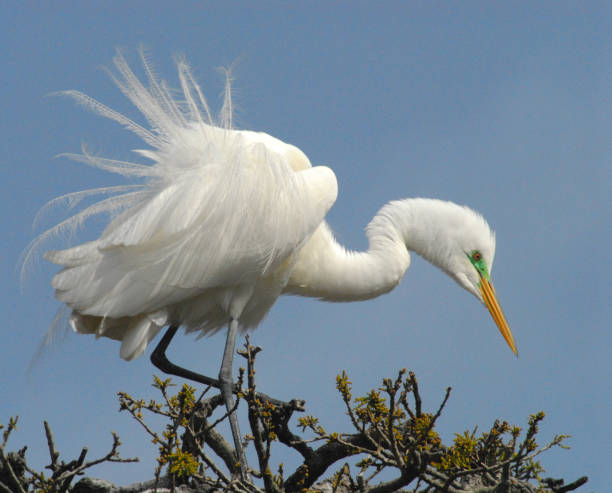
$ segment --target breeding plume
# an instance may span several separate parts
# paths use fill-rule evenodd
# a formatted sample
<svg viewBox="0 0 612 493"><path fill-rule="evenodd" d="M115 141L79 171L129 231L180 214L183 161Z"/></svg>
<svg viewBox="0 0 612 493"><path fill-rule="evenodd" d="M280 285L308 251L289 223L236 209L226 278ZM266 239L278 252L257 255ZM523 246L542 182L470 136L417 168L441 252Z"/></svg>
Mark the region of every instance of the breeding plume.
<svg viewBox="0 0 612 493"><path fill-rule="evenodd" d="M201 90L183 59L177 62L181 90L180 99L158 80L142 55L146 84L142 84L119 53L115 59L114 82L146 118L146 126L135 122L78 91L64 92L91 110L121 124L144 140L147 148L135 151L145 163L127 162L93 156L86 151L69 157L111 172L140 179L137 183L78 192L55 199L73 202L95 194L106 196L35 239L32 249L55 232L76 227L93 214L110 213L110 221L98 239L59 251L48 251L44 258L63 267L51 281L58 299L71 309L70 324L76 332L112 338L121 342L120 357L130 360L139 356L163 327L171 327L152 359L163 367L165 349L179 326L205 336L227 326L228 334L219 381L229 410L232 406L232 360L237 332L257 327L280 295L292 294L332 301L365 300L386 293L398 284L410 264L411 250L438 267L485 304L514 354L517 350L490 280L496 240L485 219L469 208L440 200L416 198L393 201L384 206L366 228L370 248L363 252L348 251L337 243L324 218L338 196L335 174L326 166L313 166L302 151L267 134L233 128L229 82L219 118L213 119ZM240 460L244 464L236 420L232 427Z"/></svg>

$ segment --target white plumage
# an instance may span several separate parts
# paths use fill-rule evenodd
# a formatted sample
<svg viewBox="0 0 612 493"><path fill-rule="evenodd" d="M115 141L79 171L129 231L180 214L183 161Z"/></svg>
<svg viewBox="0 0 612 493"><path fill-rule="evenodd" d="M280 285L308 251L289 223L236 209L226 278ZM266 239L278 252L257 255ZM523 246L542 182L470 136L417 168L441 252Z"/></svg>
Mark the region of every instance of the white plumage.
<svg viewBox="0 0 612 493"><path fill-rule="evenodd" d="M61 199L75 201L96 193L113 194L47 231L32 243L32 249L55 232L81 224L90 215L108 211L113 217L99 239L64 250L47 252L46 258L64 268L52 279L57 298L72 309L71 324L75 331L122 340L121 356L127 360L139 356L164 325L182 325L189 331L214 332L236 318L243 330L257 326L281 293L295 294L335 301L363 300L388 292L400 281L410 263L409 249L437 265L486 304L511 348L517 352L499 306L495 309L483 293L495 251L494 235L482 217L468 208L432 199L409 199L388 203L366 228L370 245L367 252L348 252L336 242L324 218L337 197L337 184L333 172L324 166L313 167L302 151L267 134L231 128L231 95L228 84L219 122L214 122L201 91L183 60L177 63L182 93L179 101L154 74L142 56L149 87L142 84L119 53L114 61L119 76L112 76L118 86L147 119L148 129L75 90L65 92L87 107L118 122L141 137L149 148L137 151L149 164L114 161L86 153L68 156L124 176L144 178L144 183L68 194ZM475 251L483 258L484 272L476 263Z"/></svg>

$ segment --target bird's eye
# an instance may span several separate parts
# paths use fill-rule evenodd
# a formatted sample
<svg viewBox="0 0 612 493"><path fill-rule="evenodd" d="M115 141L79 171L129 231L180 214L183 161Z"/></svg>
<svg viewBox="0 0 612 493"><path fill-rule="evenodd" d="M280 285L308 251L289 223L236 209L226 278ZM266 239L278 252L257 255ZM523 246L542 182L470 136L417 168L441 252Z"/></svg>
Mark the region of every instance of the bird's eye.
<svg viewBox="0 0 612 493"><path fill-rule="evenodd" d="M472 253L472 258L474 261L478 261L481 260L482 256L482 255L479 251L475 251L473 252Z"/></svg>

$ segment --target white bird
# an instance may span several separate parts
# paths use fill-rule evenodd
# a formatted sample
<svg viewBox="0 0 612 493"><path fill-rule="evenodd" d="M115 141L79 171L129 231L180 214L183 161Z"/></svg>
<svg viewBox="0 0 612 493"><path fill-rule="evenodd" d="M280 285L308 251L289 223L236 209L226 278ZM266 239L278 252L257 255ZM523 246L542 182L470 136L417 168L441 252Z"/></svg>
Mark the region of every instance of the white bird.
<svg viewBox="0 0 612 493"><path fill-rule="evenodd" d="M78 192L54 199L75 202L89 195L112 194L40 235L32 244L30 252L50 235L67 228L75 228L93 214L108 212L113 217L99 238L61 251L48 251L44 258L63 267L51 281L57 298L71 309L70 324L76 332L121 340L120 357L130 360L139 356L164 326L171 326L161 355L179 326L203 336L228 326L228 337L219 379L229 411L232 405L232 358L237 332L257 327L280 295L292 294L332 301L367 300L391 291L399 282L410 264L410 250L437 266L485 304L510 348L517 355L514 339L498 303L490 278L495 249L495 236L482 216L466 207L440 200L417 198L394 201L384 206L365 229L370 244L367 252L350 252L337 243L324 218L338 196L335 174L326 166L312 167L304 152L265 133L233 129L231 120L232 106L228 80L220 118L214 121L201 91L184 60L177 60L182 100L177 100L164 82L157 79L141 52L148 88L136 77L120 53L113 60L119 75L111 75L119 88L144 115L148 129L78 91L64 92L90 109L120 123L143 139L148 149L134 151L151 162L144 164L112 160L84 153L68 157L124 176L144 178L141 183ZM232 428L238 454L242 454L237 423Z"/></svg>

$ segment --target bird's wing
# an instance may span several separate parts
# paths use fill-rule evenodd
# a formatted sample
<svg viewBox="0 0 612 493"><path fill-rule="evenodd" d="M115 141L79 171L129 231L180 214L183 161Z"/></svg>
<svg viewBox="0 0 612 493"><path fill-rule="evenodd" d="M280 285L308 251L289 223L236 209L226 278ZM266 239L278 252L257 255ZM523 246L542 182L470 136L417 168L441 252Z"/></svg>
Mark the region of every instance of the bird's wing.
<svg viewBox="0 0 612 493"><path fill-rule="evenodd" d="M238 132L204 126L192 129L206 145L198 144L197 166L184 166L182 170L152 183L144 197L113 220L98 240L61 251L47 252L46 259L65 267L52 279L57 298L83 314L112 317L120 317L152 312L189 298L209 288L228 287L252 282L276 268L312 234L335 200L337 187L333 172L325 167L312 168L292 162L292 157ZM175 152L150 154L157 162L156 166L168 166L168 160L193 152L186 143L190 137L185 135L183 141L175 145ZM293 167L304 170L295 173Z"/></svg>
<svg viewBox="0 0 612 493"><path fill-rule="evenodd" d="M134 187L89 190L63 197L73 204L83 197L112 191L125 193L101 200L47 231L32 243L32 249L53 233L76 227L92 214L107 212L115 216L99 239L61 251L47 252L46 258L64 267L53 279L57 297L82 314L104 317L119 317L155 312L161 308L187 299L208 289L250 283L271 272L309 238L335 200L337 187L333 173L325 167L311 168L308 158L298 149L263 133L231 129L232 104L228 76L219 125L214 124L204 97L185 62L178 60L178 72L182 93L180 102L163 81L159 81L141 53L148 86L139 80L119 53L114 60L118 75L111 75L120 89L141 112L149 125L148 129L76 90L65 93L91 110L118 122L142 138L149 148L138 153L152 161L152 165L121 162L89 155L73 156L78 160L119 174L144 178L144 184Z"/></svg>

